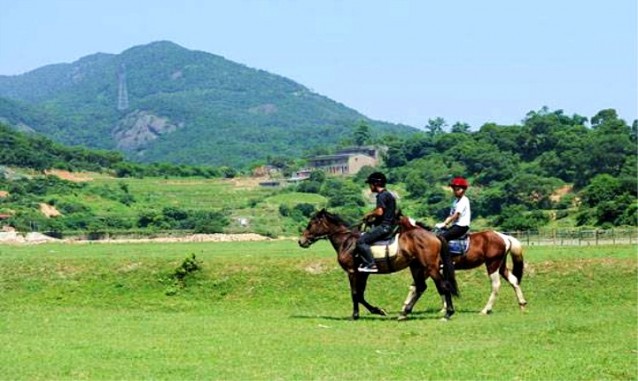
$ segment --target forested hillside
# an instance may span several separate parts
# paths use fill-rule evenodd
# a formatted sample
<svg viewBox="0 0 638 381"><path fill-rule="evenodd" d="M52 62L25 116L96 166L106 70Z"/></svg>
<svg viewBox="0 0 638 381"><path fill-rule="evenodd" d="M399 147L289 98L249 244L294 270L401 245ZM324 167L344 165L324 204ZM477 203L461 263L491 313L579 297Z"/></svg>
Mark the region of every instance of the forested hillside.
<svg viewBox="0 0 638 381"><path fill-rule="evenodd" d="M224 165L239 169L274 156L292 158L328 146L334 146L350 135L357 124L363 122L370 126L370 132L375 138L387 134L402 136L416 132L414 128L370 120L356 111L318 94L287 78L238 64L213 54L185 49L173 43L164 41L131 48L117 55L100 53L85 57L73 63L50 65L19 76L0 76L0 120L24 130L36 131L60 143L122 152L126 158L140 162L168 162L176 164Z"/></svg>
<svg viewBox="0 0 638 381"><path fill-rule="evenodd" d="M544 108L527 114L522 125L506 126L486 124L476 132L461 123L449 128L441 118L430 121L426 130L408 139L376 140L362 124L349 139L369 143L388 144L384 167L366 167L354 177L333 177L314 171L309 180L286 187L267 189L242 176L246 183L238 187L220 178L229 178L239 174L229 168L197 167L156 163L147 165L128 162L118 153L65 147L38 135L28 134L0 125L0 164L14 169L0 168L0 215L8 216L7 223L21 230L37 229L55 234L82 231L97 235L130 231L147 234L174 229L199 232L257 232L273 236L296 234L315 210L324 206L354 221L371 206L362 195L365 177L373 170L382 170L389 175L389 188L399 194L401 207L407 214L430 222L439 221L447 214L452 195L446 184L456 175L468 177L471 184L469 190L475 227L497 227L506 231L538 229L549 226L560 227L586 226L607 227L638 225L637 120L630 126L611 109L603 110L590 119ZM72 182L42 173L51 167L77 171L96 171L100 181ZM60 216L51 219L41 212L42 205L58 209ZM285 171L304 166L303 160L280 163ZM27 171L27 176L9 176L15 170ZM240 220L249 221L248 225L237 225Z"/></svg>

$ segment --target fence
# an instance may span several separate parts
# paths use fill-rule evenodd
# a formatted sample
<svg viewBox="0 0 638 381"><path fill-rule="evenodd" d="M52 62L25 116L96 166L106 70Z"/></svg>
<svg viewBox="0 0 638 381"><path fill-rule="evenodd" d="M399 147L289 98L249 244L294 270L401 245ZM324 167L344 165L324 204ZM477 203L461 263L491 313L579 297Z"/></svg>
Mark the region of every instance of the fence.
<svg viewBox="0 0 638 381"><path fill-rule="evenodd" d="M523 245L528 246L582 246L597 245L638 244L638 228L589 229L579 228L559 228L557 229L544 229L525 231L503 232L520 240ZM57 238L97 240L112 239L132 239L165 238L171 237L179 239L194 233L188 230L158 230L154 231L142 230L126 230L124 231L98 232L76 231L54 232L42 232L46 235ZM0 242L7 239L0 234ZM38 232L37 228L31 230Z"/></svg>
<svg viewBox="0 0 638 381"><path fill-rule="evenodd" d="M515 237L520 240L522 244L528 246L543 245L566 246L610 245L621 244L638 244L638 229L624 228L616 229L558 229L531 231L509 232L504 233Z"/></svg>

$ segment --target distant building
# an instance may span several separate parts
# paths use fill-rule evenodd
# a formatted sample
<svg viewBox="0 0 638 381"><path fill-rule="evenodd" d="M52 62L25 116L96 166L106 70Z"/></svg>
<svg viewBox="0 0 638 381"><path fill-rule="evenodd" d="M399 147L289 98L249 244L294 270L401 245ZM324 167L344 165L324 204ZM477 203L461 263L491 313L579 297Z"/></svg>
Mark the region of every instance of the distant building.
<svg viewBox="0 0 638 381"><path fill-rule="evenodd" d="M343 149L332 155L321 155L310 158L308 162L311 169L317 170L319 169L324 171L328 174L337 175L353 175L359 172L365 166L375 167L381 164L381 153L379 148L368 146L362 146L360 147L348 147Z"/></svg>
<svg viewBox="0 0 638 381"><path fill-rule="evenodd" d="M311 173L312 173L312 169L301 169L297 171L291 176L291 177L286 180L289 182L297 182L305 180L309 178Z"/></svg>
<svg viewBox="0 0 638 381"><path fill-rule="evenodd" d="M252 176L257 177L272 176L270 177L280 174L281 171L278 168L271 165L263 165L253 169L252 174Z"/></svg>

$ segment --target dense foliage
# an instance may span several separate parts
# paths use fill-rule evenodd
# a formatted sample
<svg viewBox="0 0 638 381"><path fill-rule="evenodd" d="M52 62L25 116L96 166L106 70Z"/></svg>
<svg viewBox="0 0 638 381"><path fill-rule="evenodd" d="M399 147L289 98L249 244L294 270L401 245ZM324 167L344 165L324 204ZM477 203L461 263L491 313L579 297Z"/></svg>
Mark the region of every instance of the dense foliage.
<svg viewBox="0 0 638 381"><path fill-rule="evenodd" d="M68 147L54 142L40 135L19 132L8 126L0 123L0 165L13 166L32 169L38 171L49 169L59 169L73 171L91 171L98 172L105 171L111 173L120 178L130 177L161 176L184 177L200 176L205 178L226 177L233 177L238 173L234 169L226 167L215 168L211 167L162 163L143 164L126 161L119 152L104 150L94 150L81 147Z"/></svg>
<svg viewBox="0 0 638 381"><path fill-rule="evenodd" d="M587 118L576 115L569 117L560 110L552 112L544 108L536 112L527 113L522 126L501 126L488 123L475 132L463 131L429 131L416 138L391 143L387 158L387 165L393 181L405 183L411 197L422 200L422 214L442 217L447 211L449 201L440 187L431 184L443 185L453 176L468 176L473 186L469 191L475 216L498 216L493 223L507 229L522 229L543 226L549 219L549 210L579 207L578 225L636 225L637 172L636 137L637 121L630 128L612 109L602 110L591 119L591 127L586 126ZM560 197L554 192L564 186L577 196Z"/></svg>

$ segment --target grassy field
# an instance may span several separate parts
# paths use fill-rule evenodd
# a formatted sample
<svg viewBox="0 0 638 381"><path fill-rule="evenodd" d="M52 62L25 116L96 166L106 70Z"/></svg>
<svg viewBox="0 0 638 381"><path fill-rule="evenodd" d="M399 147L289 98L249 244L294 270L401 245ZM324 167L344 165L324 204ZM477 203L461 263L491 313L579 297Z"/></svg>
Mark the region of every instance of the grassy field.
<svg viewBox="0 0 638 381"><path fill-rule="evenodd" d="M230 223L225 229L225 233L239 233L254 232L272 237L293 236L299 233L301 224L281 216L279 210L280 205L294 206L300 203L310 203L319 208L325 206L327 202L326 198L318 194L300 193L278 188L259 187L259 182L265 180L247 177L227 179L181 178L131 178L121 179L95 173L80 173L81 178L88 179L91 187L102 190L107 193L125 186L136 201L128 206L118 201L99 197L92 193L73 192L49 197L58 203L63 202L90 206L91 211L102 217L115 216L135 222L141 212L152 210L160 211L166 207L177 207L188 210L214 210L221 211L229 217ZM248 226L242 226L239 220L248 220Z"/></svg>
<svg viewBox="0 0 638 381"><path fill-rule="evenodd" d="M477 315L489 296L489 282L483 269L457 273L462 296L456 300L457 314L447 323L439 321L439 299L432 284L407 322L395 321L410 282L408 272L370 277L367 298L392 314L387 319L362 312L362 320L350 321L351 305L346 276L337 266L334 253L325 241L303 251L291 240L261 242L146 244L50 244L34 246L0 246L0 380L169 380L214 379L227 380L374 379L397 380L634 380L638 379L638 260L635 246L562 247L533 247L526 250L527 269L522 286L529 304L527 312L519 312L512 289L504 284L492 316ZM178 282L173 277L177 268L193 253L202 267Z"/></svg>

